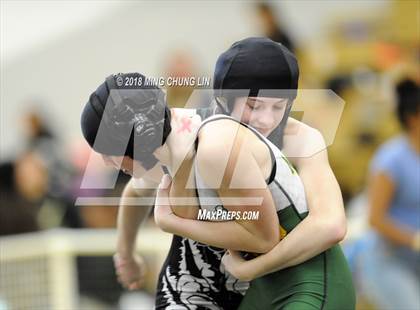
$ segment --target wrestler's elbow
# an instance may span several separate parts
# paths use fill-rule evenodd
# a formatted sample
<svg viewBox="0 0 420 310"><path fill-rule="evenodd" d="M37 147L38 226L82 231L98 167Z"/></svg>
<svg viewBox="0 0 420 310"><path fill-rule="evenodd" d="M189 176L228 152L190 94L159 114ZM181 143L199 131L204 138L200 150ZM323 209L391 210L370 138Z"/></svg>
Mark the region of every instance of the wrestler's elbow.
<svg viewBox="0 0 420 310"><path fill-rule="evenodd" d="M174 233L169 221L168 216L160 216L156 214L156 210L155 209L154 219L155 223L163 232L170 233Z"/></svg>
<svg viewBox="0 0 420 310"><path fill-rule="evenodd" d="M333 221L326 225L326 227L327 233L329 237L328 239L330 244L332 245L336 244L340 242L345 238L347 231L347 225L346 218L343 216Z"/></svg>
<svg viewBox="0 0 420 310"><path fill-rule="evenodd" d="M257 234L253 231L249 231L249 233L240 235L240 238L235 238L230 246L227 247L227 248L255 253L265 253L270 251L278 242L274 242L274 240L265 238L260 235L262 234Z"/></svg>
<svg viewBox="0 0 420 310"><path fill-rule="evenodd" d="M253 253L266 253L270 251L275 245L274 243L274 245L271 243L264 240L256 239L251 243L249 241L251 240L247 239L242 245L238 247L238 250L245 251Z"/></svg>
<svg viewBox="0 0 420 310"><path fill-rule="evenodd" d="M278 228L274 230L266 231L262 234L260 235L259 240L259 253L265 253L270 251L279 243L280 239L280 234Z"/></svg>
<svg viewBox="0 0 420 310"><path fill-rule="evenodd" d="M278 237L274 234L270 234L272 235L268 235L261 237L257 237L255 242L253 243L253 247L255 247L251 250L256 253L265 253L269 252L272 248L274 248L279 241Z"/></svg>
<svg viewBox="0 0 420 310"><path fill-rule="evenodd" d="M274 248L279 241L278 239L270 238L270 240L264 240L266 241L261 243L261 248L259 249L259 253L266 253L270 251L270 250Z"/></svg>

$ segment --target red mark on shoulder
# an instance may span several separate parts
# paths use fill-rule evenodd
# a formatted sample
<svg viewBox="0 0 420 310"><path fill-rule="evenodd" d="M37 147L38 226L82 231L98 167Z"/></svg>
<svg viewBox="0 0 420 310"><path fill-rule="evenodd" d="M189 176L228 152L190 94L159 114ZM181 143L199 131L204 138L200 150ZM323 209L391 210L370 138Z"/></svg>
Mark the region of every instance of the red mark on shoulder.
<svg viewBox="0 0 420 310"><path fill-rule="evenodd" d="M178 129L177 133L184 132L186 129L189 132L191 132L191 126L192 122L191 118L187 117L183 117L181 121L182 123L182 127Z"/></svg>

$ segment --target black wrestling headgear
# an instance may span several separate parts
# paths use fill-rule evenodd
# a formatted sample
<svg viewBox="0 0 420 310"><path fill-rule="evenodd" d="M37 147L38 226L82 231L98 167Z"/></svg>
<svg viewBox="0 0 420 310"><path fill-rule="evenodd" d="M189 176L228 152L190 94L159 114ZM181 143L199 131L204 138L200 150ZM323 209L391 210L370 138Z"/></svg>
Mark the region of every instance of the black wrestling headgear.
<svg viewBox="0 0 420 310"><path fill-rule="evenodd" d="M233 111L234 98L242 96L257 96L285 98L289 99L285 115L277 129L270 136L275 135L276 144L281 147L282 135L285 126L290 112L293 100L296 98L298 85L299 73L299 69L297 61L294 55L285 47L280 43L275 42L267 38L259 37L252 37L234 43L229 49L219 56L216 64L213 81L214 95L219 107L224 114L229 114Z"/></svg>
<svg viewBox="0 0 420 310"><path fill-rule="evenodd" d="M158 162L152 153L159 147L164 144L171 130L170 123L170 111L166 104L164 92L156 86L147 84L144 76L138 73L110 75L90 96L81 116L81 124L83 135L91 147L100 154L119 156L127 156L141 162L145 169L150 169Z"/></svg>

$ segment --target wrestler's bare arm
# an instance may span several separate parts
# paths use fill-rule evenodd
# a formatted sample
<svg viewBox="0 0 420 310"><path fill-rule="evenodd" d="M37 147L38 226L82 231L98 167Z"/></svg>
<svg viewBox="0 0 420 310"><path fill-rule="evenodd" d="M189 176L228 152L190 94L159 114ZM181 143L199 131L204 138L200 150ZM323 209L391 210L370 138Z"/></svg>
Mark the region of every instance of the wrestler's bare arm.
<svg viewBox="0 0 420 310"><path fill-rule="evenodd" d="M321 133L316 129L296 120L289 118L288 126L296 123L302 136L297 139L306 148L301 151L302 155L290 159L297 169L304 186L309 212L307 218L294 229L289 236L289 240L294 235L306 235L305 240L308 240L302 244L302 249L293 245L294 251L286 251L290 257L295 257L296 261L291 261L283 267L288 267L304 261L322 252L342 240L345 236L347 228L343 201L341 191L338 183L329 163L327 146ZM288 141L285 139L285 148L287 148ZM296 250L296 254L292 253ZM300 256L297 252L301 252Z"/></svg>
<svg viewBox="0 0 420 310"><path fill-rule="evenodd" d="M124 256L128 256L133 254L137 235L140 225L147 217L153 204L145 205L132 204L134 203L133 199L141 197L146 198L155 196L156 188L157 184L153 182L142 179L137 180L134 185L134 179L132 178L125 187L121 197L118 213L117 224L117 252Z"/></svg>
<svg viewBox="0 0 420 310"><path fill-rule="evenodd" d="M289 158L296 166L305 188L309 211L308 216L300 223L278 244L269 252L254 259L246 262L235 261L236 265L241 265L238 276L248 280L292 266L300 264L326 250L343 239L346 232L346 222L343 203L340 188L329 164L327 150L322 135L315 129L305 125L299 128L299 139L300 143L310 140L312 144L317 146L321 151L310 157L303 157Z"/></svg>
<svg viewBox="0 0 420 310"><path fill-rule="evenodd" d="M148 216L151 209L151 205L142 205L132 200L141 197L141 198L154 197L155 195L156 183L145 179L136 180L135 185L133 177L125 187L121 198L118 212L117 227L117 250L114 256L114 263L118 280L123 286L131 290L140 288L142 286L146 272L146 267L141 256L137 254L135 248L138 231L141 224Z"/></svg>
<svg viewBox="0 0 420 310"><path fill-rule="evenodd" d="M251 140L255 138L257 142L248 141L243 144L242 150L235 161L227 161L225 157L233 142L222 137L234 137L238 128L236 124L230 128L231 132L226 132L228 124L223 123L223 136L218 131L218 125L208 126L207 131L201 132L197 157L198 169L203 180L211 187L216 188L225 208L229 211L259 211L259 220L247 221L243 220L220 222L209 222L185 219L174 216L163 217L158 225L165 231L186 237L214 246L261 253L269 250L278 242L279 238L278 222L273 200L270 193L266 187L265 179L261 172L261 163L260 158L255 158L254 153L264 154L271 165L269 153L264 145L252 134ZM256 198L262 201L261 205L246 205L245 200ZM224 175L223 180L218 178L217 169L224 169ZM227 200L232 198L238 203L230 206ZM231 182L224 181L230 179L236 188L230 188ZM222 162L228 162L226 168Z"/></svg>

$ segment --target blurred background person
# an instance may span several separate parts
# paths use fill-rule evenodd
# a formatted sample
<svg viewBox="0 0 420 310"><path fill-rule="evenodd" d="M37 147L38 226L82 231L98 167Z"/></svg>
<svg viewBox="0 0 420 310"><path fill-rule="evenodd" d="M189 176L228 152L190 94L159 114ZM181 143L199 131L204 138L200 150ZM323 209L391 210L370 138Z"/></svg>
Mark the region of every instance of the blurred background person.
<svg viewBox="0 0 420 310"><path fill-rule="evenodd" d="M8 235L38 231L41 226L38 220L39 213L47 192L48 182L48 172L45 165L37 154L34 152L24 154L14 162L5 162L0 165L0 224L0 235Z"/></svg>
<svg viewBox="0 0 420 310"><path fill-rule="evenodd" d="M192 53L185 50L178 49L170 52L167 57L164 61L165 65L164 70L164 74L166 79L170 77L174 79L179 78L183 78L198 77L198 71L196 61L194 56ZM180 85L172 85L170 86L166 86L167 95L167 99L170 107L177 108L184 108L184 107L195 87L194 86L186 85L178 86Z"/></svg>
<svg viewBox="0 0 420 310"><path fill-rule="evenodd" d="M24 148L29 151L33 151L37 152L44 162L49 173L48 194L52 197L66 205L66 207L70 207L74 204L68 200L68 185L72 176L73 168L62 151L60 138L56 134L45 110L45 104L38 104L37 106L33 106L23 113L21 117L20 124L22 125L23 133ZM77 219L70 219L68 220L75 222L69 225L78 226Z"/></svg>
<svg viewBox="0 0 420 310"><path fill-rule="evenodd" d="M212 85L205 85L203 78L206 77L199 68L197 55L191 50L183 49L179 48L179 49L170 50L166 57L163 61L164 65L163 70L163 75L166 80L172 82L164 85L166 90L168 105L172 108L196 108L210 105L209 104L212 93L210 87ZM191 85L176 85L175 81L182 81L182 79L194 79Z"/></svg>
<svg viewBox="0 0 420 310"><path fill-rule="evenodd" d="M286 47L294 54L295 49L294 44L289 35L281 25L278 17L275 10L272 7L269 2L265 1L258 1L256 7L257 15L263 31L263 35L269 38L274 41L282 44Z"/></svg>
<svg viewBox="0 0 420 310"><path fill-rule="evenodd" d="M74 207L74 201L71 196L71 189L70 185L75 173L75 168L68 159L63 151L61 142L59 138L52 128L53 127L47 116L43 105L38 105L28 109L21 117L20 123L22 126L24 152L36 154L43 163L45 167L45 171L48 176L47 180L45 196L45 202L40 210L39 223L42 229L57 227L63 227L80 228L84 226L78 209Z"/></svg>
<svg viewBox="0 0 420 310"><path fill-rule="evenodd" d="M50 147L46 147L45 145L52 144L56 141L56 138L43 116L46 113L42 113L42 109L38 106L37 108L33 108L23 114L22 119L22 124L24 135L26 140L27 148L32 149L36 149L43 150L46 156Z"/></svg>
<svg viewBox="0 0 420 310"><path fill-rule="evenodd" d="M362 271L359 276L364 293L379 309L419 309L420 305L420 163L420 100L419 86L415 81L407 79L400 82L397 86L397 106L396 111L403 130L402 134L388 141L379 148L371 162L368 187L368 200L370 208L369 221L372 227L372 234L364 237L365 243L360 262Z"/></svg>

